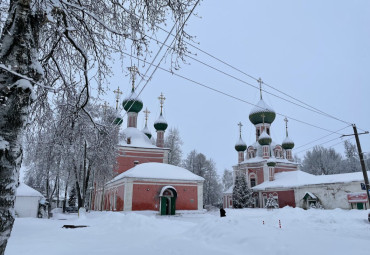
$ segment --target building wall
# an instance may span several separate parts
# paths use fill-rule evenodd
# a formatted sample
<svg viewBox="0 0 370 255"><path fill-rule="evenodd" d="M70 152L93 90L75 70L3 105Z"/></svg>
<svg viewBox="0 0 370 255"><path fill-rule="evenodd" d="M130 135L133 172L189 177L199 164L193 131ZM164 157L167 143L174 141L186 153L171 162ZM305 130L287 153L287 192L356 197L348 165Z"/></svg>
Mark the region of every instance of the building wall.
<svg viewBox="0 0 370 255"><path fill-rule="evenodd" d="M124 172L134 167L135 165L135 160L139 163L148 163L150 162L165 163L166 159L165 158L167 154L165 151L161 150L156 150L158 151L152 150L138 149L124 148L120 148L119 152L119 156L117 158L117 165L114 171L116 175Z"/></svg>
<svg viewBox="0 0 370 255"><path fill-rule="evenodd" d="M189 184L184 184L162 183L156 183L135 181L133 187L132 210L159 210L160 203L159 196L160 192L163 187L168 185L172 186L176 189L177 193L176 206L176 210L198 210L198 202L197 183Z"/></svg>
<svg viewBox="0 0 370 255"><path fill-rule="evenodd" d="M16 196L15 205L15 211L19 218L20 217L37 217L40 198L41 197L26 197Z"/></svg>
<svg viewBox="0 0 370 255"><path fill-rule="evenodd" d="M121 181L121 182L109 185L105 189L104 193L103 210L120 211L154 210L155 211L159 210L160 206L160 198L159 196L161 191L164 186L171 186L175 188L177 192L176 206L176 210L197 210L203 208L203 196L202 191L203 187L203 183L191 182L185 183L170 181L165 182L163 181L154 182L152 181L125 179ZM94 197L94 201L96 199L97 203L101 203L101 196L102 190L99 190ZM96 210L101 210L99 204L94 204L93 207Z"/></svg>
<svg viewBox="0 0 370 255"><path fill-rule="evenodd" d="M304 202L303 198L306 192L310 192L317 196L321 204L323 205L324 209L333 209L337 208L346 209L351 209L351 205L347 199L347 194L355 192L364 192L360 186L360 182L353 182L349 183L338 183L324 184L305 186L295 188L295 200L298 207L304 207Z"/></svg>
<svg viewBox="0 0 370 255"><path fill-rule="evenodd" d="M293 189L289 190L279 191L278 190L270 191L263 191L262 194L262 199L264 196L268 198L271 193L275 198L277 194L279 206L279 208L282 208L286 206L296 207L295 197L295 193ZM264 206L263 201L260 202L260 207L262 207Z"/></svg>

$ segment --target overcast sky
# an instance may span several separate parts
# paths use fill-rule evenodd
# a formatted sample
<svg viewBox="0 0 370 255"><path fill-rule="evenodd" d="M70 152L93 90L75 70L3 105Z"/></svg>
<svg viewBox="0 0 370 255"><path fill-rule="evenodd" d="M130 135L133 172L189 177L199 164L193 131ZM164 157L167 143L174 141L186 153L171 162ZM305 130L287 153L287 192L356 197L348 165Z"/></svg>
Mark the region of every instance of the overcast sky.
<svg viewBox="0 0 370 255"><path fill-rule="evenodd" d="M202 18L192 16L188 22L186 29L195 36L198 47L247 73L255 77L261 77L264 82L324 112L347 122L356 124L360 129L369 130L370 125L369 112L370 80L369 76L370 64L370 1L340 1L336 0L318 1L288 1L204 0L195 12ZM219 173L237 163L237 153L233 147L238 138L238 121L243 123L243 138L248 146L255 142L255 130L248 118L249 113L253 106L210 90L160 70L158 70L140 97L151 112L149 123L151 131L155 135L153 123L159 114L159 103L157 98L162 91L166 97L165 106L165 116L170 127L177 127L184 142L183 148L184 158L193 148L215 161ZM342 153L343 149L342 139L326 142L341 136L318 128L334 131L345 128L348 124L318 114L282 100L264 92L263 98L277 112L289 118L289 136L296 142L292 153L304 158L305 150L322 143L326 147L338 144L333 147ZM259 91L252 87L200 64L189 58L177 73L186 77L254 104L259 101ZM189 47L192 52L197 54L195 58L253 85L258 86L256 81ZM110 79L112 91L119 86L126 97L129 93L130 87L128 78L120 66L116 64L114 77ZM271 132L274 141L281 144L285 136L284 117L278 115L272 125ZM360 138L364 152L370 152L370 135L364 135ZM138 128L143 128L144 118L142 111L138 118ZM287 97L264 85L262 88L281 97ZM352 127L347 127L338 133L349 134L353 132ZM104 97L114 106L113 92ZM302 146L324 136L328 137L303 147ZM312 126L296 121L291 118L306 122L317 127ZM168 68L168 61L160 66ZM127 125L126 116L122 129ZM153 55L158 47L154 46ZM145 68L139 70L145 72Z"/></svg>

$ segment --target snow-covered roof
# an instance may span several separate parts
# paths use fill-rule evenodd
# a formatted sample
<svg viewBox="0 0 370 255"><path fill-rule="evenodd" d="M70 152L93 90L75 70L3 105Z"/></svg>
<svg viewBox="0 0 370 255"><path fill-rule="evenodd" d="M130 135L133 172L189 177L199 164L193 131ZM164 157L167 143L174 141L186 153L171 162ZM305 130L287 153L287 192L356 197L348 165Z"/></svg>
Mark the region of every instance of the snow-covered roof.
<svg viewBox="0 0 370 255"><path fill-rule="evenodd" d="M241 137L240 137L236 143L236 145L241 145L246 146L246 144Z"/></svg>
<svg viewBox="0 0 370 255"><path fill-rule="evenodd" d="M293 162L286 159L281 158L276 158L273 156L271 156L268 160L264 159L260 156L256 156L256 157L244 160L244 161L239 164L248 163L258 163L266 161L267 162L285 163L286 164L298 165L298 163Z"/></svg>
<svg viewBox="0 0 370 255"><path fill-rule="evenodd" d="M275 174L275 181L267 181L254 187L253 186L253 190L263 190L273 188L291 188L303 186L308 185L327 184L332 183L345 183L357 181L363 181L363 176L362 172L349 173L329 175L314 175L298 170L297 171L283 172Z"/></svg>
<svg viewBox="0 0 370 255"><path fill-rule="evenodd" d="M222 193L227 194L231 194L233 191L234 185L231 186L231 187L224 192Z"/></svg>
<svg viewBox="0 0 370 255"><path fill-rule="evenodd" d="M259 139L270 138L271 140L271 137L267 134L265 130L264 130L260 136L259 135Z"/></svg>
<svg viewBox="0 0 370 255"><path fill-rule="evenodd" d="M122 101L125 101L131 99L135 100L135 101L143 103L143 102L138 96L135 92L131 92L131 94Z"/></svg>
<svg viewBox="0 0 370 255"><path fill-rule="evenodd" d="M154 124L161 123L166 123L167 125L167 121L164 119L163 115L160 115L158 119L154 122Z"/></svg>
<svg viewBox="0 0 370 255"><path fill-rule="evenodd" d="M305 198L307 194L308 195L313 199L317 199L317 198L314 194L310 192L306 192L304 196Z"/></svg>
<svg viewBox="0 0 370 255"><path fill-rule="evenodd" d="M148 137L141 131L136 128L130 127L129 127L122 131L123 139L119 140L119 145L124 146L136 147L147 148L158 148L157 146L153 145ZM127 144L127 141L129 137L130 139L130 144Z"/></svg>
<svg viewBox="0 0 370 255"><path fill-rule="evenodd" d="M262 112L266 112L267 111L271 112L275 112L272 107L271 107L265 103L263 99L261 99L254 108L253 107L250 113L251 114Z"/></svg>
<svg viewBox="0 0 370 255"><path fill-rule="evenodd" d="M16 196L23 197L44 197L41 193L34 189L23 183L20 183L18 187L16 192Z"/></svg>
<svg viewBox="0 0 370 255"><path fill-rule="evenodd" d="M183 180L188 181L188 180L195 181L203 181L204 178L194 174L188 170L180 167L168 164L160 163L143 163L139 164L125 172L120 174L110 181L109 183L119 180L126 177L136 178L157 179Z"/></svg>
<svg viewBox="0 0 370 255"><path fill-rule="evenodd" d="M294 144L293 140L287 136L283 141L282 144Z"/></svg>
<svg viewBox="0 0 370 255"><path fill-rule="evenodd" d="M142 131L144 134L151 134L151 131L147 128L149 127L145 126Z"/></svg>

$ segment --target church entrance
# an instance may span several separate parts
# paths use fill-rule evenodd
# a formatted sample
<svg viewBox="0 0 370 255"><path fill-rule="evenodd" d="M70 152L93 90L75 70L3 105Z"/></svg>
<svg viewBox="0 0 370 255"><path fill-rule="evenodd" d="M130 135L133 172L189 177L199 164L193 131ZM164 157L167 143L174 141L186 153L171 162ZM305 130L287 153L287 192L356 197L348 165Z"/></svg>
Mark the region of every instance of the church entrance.
<svg viewBox="0 0 370 255"><path fill-rule="evenodd" d="M177 193L175 188L171 186L166 186L164 187L163 187L160 193L160 214L163 215L175 215Z"/></svg>

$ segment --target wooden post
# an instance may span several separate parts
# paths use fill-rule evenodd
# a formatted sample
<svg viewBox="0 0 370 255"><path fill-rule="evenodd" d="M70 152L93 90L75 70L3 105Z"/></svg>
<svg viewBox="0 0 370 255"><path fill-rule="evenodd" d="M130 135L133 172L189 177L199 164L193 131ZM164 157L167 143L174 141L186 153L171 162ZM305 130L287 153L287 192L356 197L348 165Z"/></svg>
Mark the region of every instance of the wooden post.
<svg viewBox="0 0 370 255"><path fill-rule="evenodd" d="M366 188L366 192L368 197L368 202L370 205L370 196L369 191L370 187L368 178L366 170L365 163L364 161L361 147L358 134L357 129L355 124L351 125L353 126L354 133L356 140L356 142L358 150L360 161L363 174Z"/></svg>

